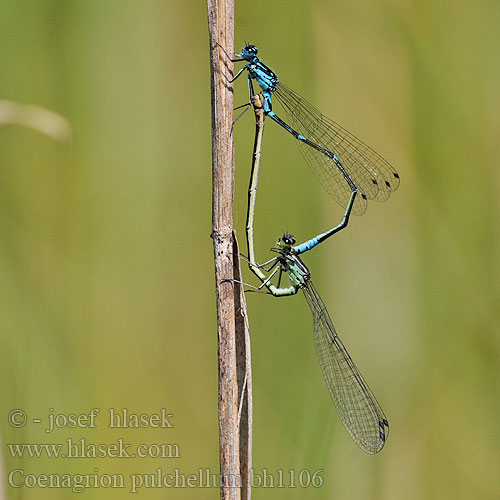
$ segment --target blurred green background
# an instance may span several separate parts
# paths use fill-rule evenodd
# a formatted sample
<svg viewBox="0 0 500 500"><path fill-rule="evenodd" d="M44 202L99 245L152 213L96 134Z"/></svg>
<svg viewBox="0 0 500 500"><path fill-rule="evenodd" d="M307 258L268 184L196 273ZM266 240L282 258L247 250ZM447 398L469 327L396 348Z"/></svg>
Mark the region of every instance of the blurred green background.
<svg viewBox="0 0 500 500"><path fill-rule="evenodd" d="M206 7L203 2L18 0L2 2L0 17L0 99L40 105L64 115L73 126L73 145L59 145L38 132L15 125L0 128L0 224L1 434L4 468L35 474L147 474L159 469L190 474L203 467L218 473L217 348L211 226L210 72ZM302 296L279 300L264 295L247 294L252 340L254 387L254 469L289 478L289 470L322 470L322 488L255 488L254 499L487 499L500 498L499 176L500 3L491 1L361 1L263 2L236 2L236 50L250 40L282 80L389 159L401 175L401 187L386 204L371 203L364 217L352 217L351 226L305 259L339 332L386 412L392 428L386 448L376 457L365 455L353 444L334 412L315 357L310 313ZM265 135L256 224L257 254L262 261L283 229L303 240L336 223L342 214L310 174L291 137L268 122ZM180 458L108 459L12 458L7 443L64 443L68 437L93 443L178 443ZM250 111L235 127L237 177L235 223L243 249L246 198L254 125ZM156 413L161 408L174 415L171 429L107 429L107 408L127 408L130 413ZM48 414L88 413L93 407L101 409L97 429L45 429ZM218 498L218 489L143 488L135 497L188 499ZM6 488L9 499L66 499L78 496L67 489ZM135 495L124 489L91 488L82 494L87 498L122 498ZM12 428L6 416L15 408L23 409L30 419L26 427ZM235 105L246 102L246 83L235 85Z"/></svg>

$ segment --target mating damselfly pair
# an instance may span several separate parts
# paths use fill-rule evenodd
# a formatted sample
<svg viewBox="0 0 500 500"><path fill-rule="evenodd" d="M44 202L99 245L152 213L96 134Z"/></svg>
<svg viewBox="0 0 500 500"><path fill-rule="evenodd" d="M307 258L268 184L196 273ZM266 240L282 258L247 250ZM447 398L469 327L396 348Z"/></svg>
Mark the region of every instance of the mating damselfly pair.
<svg viewBox="0 0 500 500"><path fill-rule="evenodd" d="M246 227L249 264L250 268L270 294L277 297L294 295L302 289L313 315L315 345L321 368L329 391L340 418L354 441L367 453L374 454L381 450L388 436L389 424L380 406L339 338L324 304L312 283L310 271L299 256L347 226L351 212L361 216L366 210L368 200L385 201L399 185L399 176L392 166L377 153L339 125L323 115L304 99L279 81L275 73L257 58L258 48L249 44L231 62L247 62L232 79L221 72L228 82L233 83L244 71L248 71L249 106L253 105L256 117L256 132L250 184ZM262 265L256 261L253 238L253 226L264 125L266 115L296 138L307 163L325 189L345 210L341 223L297 246L294 235L286 234L279 238L276 248L271 249L278 255ZM273 95L277 98L290 123L279 117L273 109ZM290 287L281 287L281 277L286 273L291 283ZM260 85L261 92L256 94L253 87L253 79ZM277 286L270 281L277 275Z"/></svg>

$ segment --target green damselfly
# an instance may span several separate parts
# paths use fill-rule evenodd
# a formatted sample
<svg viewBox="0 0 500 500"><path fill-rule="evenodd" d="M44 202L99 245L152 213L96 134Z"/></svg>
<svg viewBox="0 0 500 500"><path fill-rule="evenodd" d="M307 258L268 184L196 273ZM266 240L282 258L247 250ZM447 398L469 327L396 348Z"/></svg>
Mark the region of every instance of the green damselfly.
<svg viewBox="0 0 500 500"><path fill-rule="evenodd" d="M389 425L383 411L353 361L337 333L328 312L311 279L311 273L298 254L295 237L287 233L279 238L276 247L272 249L278 255L264 264L257 263L254 250L253 231L255 208L265 115L264 108L264 97L259 94L251 97L256 117L256 131L249 192L246 231L249 259L249 267L262 283L259 288L265 287L271 295L278 297L294 295L301 289L313 314L314 338L319 362L330 394L341 420L356 444L367 453L374 454L380 451L386 442L389 431ZM291 284L289 287L281 287L282 274L287 274ZM270 281L277 275L277 286Z"/></svg>

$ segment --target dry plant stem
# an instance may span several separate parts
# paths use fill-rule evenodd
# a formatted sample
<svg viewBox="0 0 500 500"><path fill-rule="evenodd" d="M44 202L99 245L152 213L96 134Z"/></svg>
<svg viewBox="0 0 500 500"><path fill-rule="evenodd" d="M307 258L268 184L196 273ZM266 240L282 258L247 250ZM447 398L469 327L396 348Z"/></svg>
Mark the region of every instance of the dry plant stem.
<svg viewBox="0 0 500 500"><path fill-rule="evenodd" d="M233 253L234 259L235 296L236 316L236 344L238 387L239 401L238 420L240 455L240 468L241 500L251 500L252 441L252 424L253 420L252 389L251 357L250 338L246 302L243 288L238 243L234 233Z"/></svg>
<svg viewBox="0 0 500 500"><path fill-rule="evenodd" d="M231 87L216 68L220 67L226 74L232 74L232 64L219 48L218 43L230 52L234 44L234 9L233 0L207 0L211 58L212 122L213 209L212 232L214 248L217 312L219 367L219 430L221 486L221 500L241 500L241 493L239 419L243 414L243 404L239 413L240 401L238 383L237 342L236 334L237 316L241 314L241 304L239 288L235 286L235 271L233 258L239 256L232 246L235 242L232 231L233 221L234 175L234 149L232 133L233 96ZM248 377L242 377L245 388L242 393L246 392L248 385Z"/></svg>
<svg viewBox="0 0 500 500"><path fill-rule="evenodd" d="M72 134L71 126L67 120L55 112L33 105L28 105L6 100L0 100L0 126L11 124L29 127L43 133L57 141L64 142L69 142Z"/></svg>

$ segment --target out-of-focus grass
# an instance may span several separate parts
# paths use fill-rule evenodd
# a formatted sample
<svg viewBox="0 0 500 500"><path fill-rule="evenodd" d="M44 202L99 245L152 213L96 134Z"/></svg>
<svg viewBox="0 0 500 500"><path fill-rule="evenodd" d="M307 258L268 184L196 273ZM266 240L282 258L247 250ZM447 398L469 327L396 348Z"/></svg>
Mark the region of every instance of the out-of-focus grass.
<svg viewBox="0 0 500 500"><path fill-rule="evenodd" d="M371 203L363 218L353 218L349 228L305 258L339 332L389 417L391 429L387 447L376 457L364 456L344 431L329 400L315 356L309 312L301 296L279 300L251 293L248 298L253 348L255 421L254 467L258 471L322 470L322 488L256 488L253 498L496 498L499 494L498 369L498 180L498 97L499 13L495 4L440 1L411 5L398 2L329 2L237 5L236 49L247 40L259 45L262 57L284 81L389 159L401 174L401 187L386 204ZM13 459L4 452L6 469L21 468L34 473L153 473L157 468L189 474L202 467L218 472L217 375L213 272L210 232L210 131L208 45L204 5L169 2L18 2L3 5L0 26L2 32L0 98L43 106L68 118L75 132L72 148L61 147L34 131L18 127L0 127L0 304L3 443L63 443L68 436L93 442L177 443L182 457L166 459ZM319 188L289 137L271 123L266 124L256 223L257 254L263 260L283 229L305 238L337 222L342 212ZM12 408L24 408L31 418L46 418L51 408L60 413L84 413L95 407L101 410L98 429L47 433L36 423L14 430L4 418ZM236 125L236 228L243 237L247 186L254 127L249 113ZM173 416L174 429L108 429L104 419L111 407L147 414L165 407ZM217 489L143 489L141 498L217 498ZM75 493L62 489L9 489L10 498L71 498ZM129 490L92 489L88 498L124 498ZM236 82L236 104L245 102L245 82Z"/></svg>

